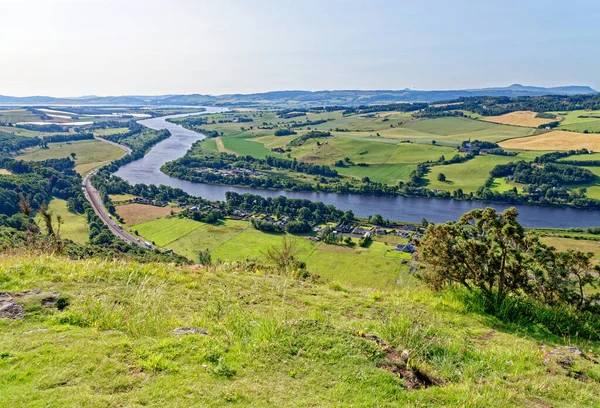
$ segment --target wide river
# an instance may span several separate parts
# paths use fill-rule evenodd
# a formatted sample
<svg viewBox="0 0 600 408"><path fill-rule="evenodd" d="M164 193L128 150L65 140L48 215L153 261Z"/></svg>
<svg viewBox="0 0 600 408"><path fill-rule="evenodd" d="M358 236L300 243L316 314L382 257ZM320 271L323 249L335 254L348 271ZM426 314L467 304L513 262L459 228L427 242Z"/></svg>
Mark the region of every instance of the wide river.
<svg viewBox="0 0 600 408"><path fill-rule="evenodd" d="M133 184L163 184L182 189L192 195L211 200L224 200L226 191L257 194L267 197L285 196L289 198L299 198L323 202L344 210L352 210L356 216L366 217L378 213L387 219L418 222L423 218L435 222L443 222L457 219L464 213L475 208L493 207L499 210L507 209L511 205L474 201L459 201L447 199L436 199L394 196L370 196L350 194L275 191L189 182L170 177L160 171L160 167L167 162L182 157L195 141L202 139L203 135L167 121L167 119L202 114L221 112L221 108L208 107L201 113L173 115L142 120L138 122L154 130L167 129L171 132L172 136L153 147L147 155L120 168L115 174ZM521 223L528 227L538 227L561 228L600 226L600 212L580 209L516 205Z"/></svg>

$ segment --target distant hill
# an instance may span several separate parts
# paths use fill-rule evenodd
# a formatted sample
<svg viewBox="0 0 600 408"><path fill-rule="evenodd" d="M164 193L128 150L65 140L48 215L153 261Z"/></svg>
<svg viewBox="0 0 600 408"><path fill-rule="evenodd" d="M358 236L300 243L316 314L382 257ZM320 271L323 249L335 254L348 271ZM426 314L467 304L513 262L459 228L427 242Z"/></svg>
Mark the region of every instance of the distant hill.
<svg viewBox="0 0 600 408"><path fill-rule="evenodd" d="M113 105L154 106L190 106L213 105L225 106L300 107L331 105L352 106L401 102L436 102L476 96L505 97L560 95L597 94L595 90L587 86L566 86L546 88L514 84L506 87L458 90L431 90L427 91L406 89L402 90L343 90L303 91L299 90L279 91L249 94L205 95L199 94L179 95L143 96L92 96L65 98L57 98L45 96L15 97L0 95L0 104L27 105Z"/></svg>

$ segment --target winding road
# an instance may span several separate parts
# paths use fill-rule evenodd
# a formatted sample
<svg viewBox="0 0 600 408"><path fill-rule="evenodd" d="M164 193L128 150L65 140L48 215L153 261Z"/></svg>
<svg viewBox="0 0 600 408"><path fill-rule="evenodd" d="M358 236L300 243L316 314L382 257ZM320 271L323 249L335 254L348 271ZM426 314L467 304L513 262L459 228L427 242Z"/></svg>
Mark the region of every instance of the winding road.
<svg viewBox="0 0 600 408"><path fill-rule="evenodd" d="M137 237L124 230L121 225L115 222L104 206L98 190L94 188L91 181L92 177L98 172L99 168L90 172L84 177L83 182L84 195L98 216L114 235L126 242L137 245L141 247L148 248L148 246ZM131 148L108 140L96 137L97 140L116 146L124 150L127 155L131 154Z"/></svg>

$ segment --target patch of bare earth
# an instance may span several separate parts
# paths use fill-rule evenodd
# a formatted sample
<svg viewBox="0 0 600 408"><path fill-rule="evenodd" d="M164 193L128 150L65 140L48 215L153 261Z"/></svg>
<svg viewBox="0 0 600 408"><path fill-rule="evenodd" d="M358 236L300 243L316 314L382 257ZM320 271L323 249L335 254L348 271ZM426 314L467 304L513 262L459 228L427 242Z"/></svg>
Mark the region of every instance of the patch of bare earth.
<svg viewBox="0 0 600 408"><path fill-rule="evenodd" d="M379 368L390 372L397 375L403 379L406 385L409 390L427 388L433 386L439 386L443 385L443 381L417 367L413 364L410 364L410 350L399 351L377 336L370 334L362 334L361 336L377 344L386 354L386 358L378 363Z"/></svg>
<svg viewBox="0 0 600 408"><path fill-rule="evenodd" d="M116 209L117 214L123 218L126 224L133 225L169 215L173 212L176 213L182 210L181 208L168 207L163 207L141 204L127 204L125 205L117 206Z"/></svg>

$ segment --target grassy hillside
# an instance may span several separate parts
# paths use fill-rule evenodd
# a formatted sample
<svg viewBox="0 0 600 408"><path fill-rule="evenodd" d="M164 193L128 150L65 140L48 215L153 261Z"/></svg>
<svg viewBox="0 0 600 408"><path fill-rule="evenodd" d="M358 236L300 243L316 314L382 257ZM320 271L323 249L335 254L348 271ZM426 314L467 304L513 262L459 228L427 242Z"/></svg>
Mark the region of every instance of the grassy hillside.
<svg viewBox="0 0 600 408"><path fill-rule="evenodd" d="M252 273L245 268L226 265L207 270L153 264L119 263L93 260L73 261L58 257L14 254L0 257L0 290L12 292L25 311L25 319L0 319L0 398L5 406L168 406L172 407L237 405L242 406L541 406L566 407L600 405L599 367L579 357L576 368L569 373L543 362L544 352L567 342L583 349L591 358L599 351L598 343L551 336L541 327L506 326L494 319L467 312L464 306L449 294L435 294L425 289L370 290L295 281L267 274L259 267ZM177 335L171 331L184 326L204 330L196 334ZM16 292L39 288L41 294Z"/></svg>

